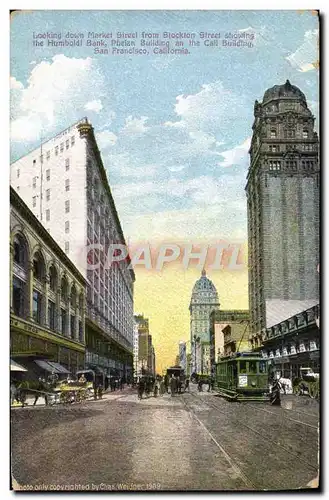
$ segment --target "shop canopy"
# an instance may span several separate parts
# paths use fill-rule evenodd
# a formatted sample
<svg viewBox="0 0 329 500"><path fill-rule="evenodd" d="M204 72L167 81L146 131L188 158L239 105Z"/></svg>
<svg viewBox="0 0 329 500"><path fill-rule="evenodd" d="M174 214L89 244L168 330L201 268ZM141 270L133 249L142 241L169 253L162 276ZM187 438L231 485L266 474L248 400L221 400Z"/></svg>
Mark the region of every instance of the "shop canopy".
<svg viewBox="0 0 329 500"><path fill-rule="evenodd" d="M70 372L64 367L58 363L46 360L35 360L35 363L40 367L46 371L50 372L50 373L54 372L58 374L69 374Z"/></svg>
<svg viewBox="0 0 329 500"><path fill-rule="evenodd" d="M24 372L29 371L21 365L16 362L15 361L11 359L10 362L10 370L13 371L17 371Z"/></svg>

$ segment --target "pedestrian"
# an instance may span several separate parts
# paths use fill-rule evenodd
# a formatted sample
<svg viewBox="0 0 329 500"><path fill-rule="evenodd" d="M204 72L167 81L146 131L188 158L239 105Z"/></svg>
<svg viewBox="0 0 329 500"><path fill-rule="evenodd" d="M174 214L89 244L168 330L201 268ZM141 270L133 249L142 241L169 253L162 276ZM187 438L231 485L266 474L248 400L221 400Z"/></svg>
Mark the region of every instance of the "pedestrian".
<svg viewBox="0 0 329 500"><path fill-rule="evenodd" d="M185 391L189 391L189 385L190 381L189 378L186 378L185 383Z"/></svg>
<svg viewBox="0 0 329 500"><path fill-rule="evenodd" d="M169 382L167 374L164 379L165 392L168 393L169 393Z"/></svg>
<svg viewBox="0 0 329 500"><path fill-rule="evenodd" d="M145 387L145 382L143 377L140 377L140 379L138 383L138 399L142 399Z"/></svg>
<svg viewBox="0 0 329 500"><path fill-rule="evenodd" d="M154 384L154 397L157 397L159 395L160 389L160 384L158 380L156 380Z"/></svg>
<svg viewBox="0 0 329 500"><path fill-rule="evenodd" d="M11 405L13 405L14 401L18 399L16 398L17 394L17 390L16 386L13 381L10 386L11 400Z"/></svg>
<svg viewBox="0 0 329 500"><path fill-rule="evenodd" d="M171 396L175 396L174 395L177 389L177 383L176 379L173 374L170 380L170 386Z"/></svg>
<svg viewBox="0 0 329 500"><path fill-rule="evenodd" d="M276 405L281 406L281 394L280 396L281 385L278 379L275 379L273 384L270 396L270 401L272 405Z"/></svg>
<svg viewBox="0 0 329 500"><path fill-rule="evenodd" d="M201 392L203 391L203 387L201 386L203 386L203 382L201 378L201 376L198 381L198 391Z"/></svg>

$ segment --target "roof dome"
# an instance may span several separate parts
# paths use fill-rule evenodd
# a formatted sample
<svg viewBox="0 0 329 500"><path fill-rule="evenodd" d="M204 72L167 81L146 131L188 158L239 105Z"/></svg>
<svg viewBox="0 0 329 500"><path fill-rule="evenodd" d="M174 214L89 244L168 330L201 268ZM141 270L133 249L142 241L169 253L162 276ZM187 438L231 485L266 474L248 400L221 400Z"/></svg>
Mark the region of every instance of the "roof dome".
<svg viewBox="0 0 329 500"><path fill-rule="evenodd" d="M202 276L197 280L193 288L193 289L192 293L203 292L213 292L217 294L217 291L215 286L211 280L206 276L206 272L204 269L202 272Z"/></svg>
<svg viewBox="0 0 329 500"><path fill-rule="evenodd" d="M263 99L263 104L268 101L272 99L276 99L284 97L297 98L302 100L306 102L305 94L297 87L291 84L288 79L285 84L281 85L276 85L269 89L265 91Z"/></svg>

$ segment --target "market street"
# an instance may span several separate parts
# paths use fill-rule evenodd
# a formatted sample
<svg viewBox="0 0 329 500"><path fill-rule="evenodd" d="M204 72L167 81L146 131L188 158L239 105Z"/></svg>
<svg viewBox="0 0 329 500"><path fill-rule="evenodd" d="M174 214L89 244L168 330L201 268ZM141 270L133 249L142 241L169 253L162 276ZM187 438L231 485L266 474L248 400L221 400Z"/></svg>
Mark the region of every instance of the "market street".
<svg viewBox="0 0 329 500"><path fill-rule="evenodd" d="M192 385L191 393L138 400L136 392L131 389L112 394L100 401L64 406L16 408L12 410L12 471L14 479L21 487L33 489L59 489L114 490L118 489L201 490L291 489L304 488L317 476L317 465L319 404L308 397L282 396L282 407L271 406L267 403L230 403L212 393L196 392L196 386Z"/></svg>

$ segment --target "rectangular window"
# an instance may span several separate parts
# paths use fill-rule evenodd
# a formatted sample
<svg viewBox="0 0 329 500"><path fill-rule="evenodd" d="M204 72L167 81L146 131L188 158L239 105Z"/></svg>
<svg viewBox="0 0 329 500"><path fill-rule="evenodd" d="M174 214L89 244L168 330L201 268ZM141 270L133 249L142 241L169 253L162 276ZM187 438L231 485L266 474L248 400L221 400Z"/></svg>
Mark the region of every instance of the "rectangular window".
<svg viewBox="0 0 329 500"><path fill-rule="evenodd" d="M33 162L33 166L36 165L36 160L34 158Z"/></svg>
<svg viewBox="0 0 329 500"><path fill-rule="evenodd" d="M65 167L66 171L68 171L70 167L70 162L69 158L66 158L65 163Z"/></svg>
<svg viewBox="0 0 329 500"><path fill-rule="evenodd" d="M71 180L67 179L65 181L65 190L68 191L70 190L70 181Z"/></svg>
<svg viewBox="0 0 329 500"><path fill-rule="evenodd" d="M33 203L33 207L36 207L36 196L35 195L32 199L33 201L32 205Z"/></svg>
<svg viewBox="0 0 329 500"><path fill-rule="evenodd" d="M72 315L71 313L70 320L70 331L71 337L74 337L75 335L76 330L75 325L76 327L75 315Z"/></svg>
<svg viewBox="0 0 329 500"><path fill-rule="evenodd" d="M65 243L65 252L69 252L69 243L67 240Z"/></svg>
<svg viewBox="0 0 329 500"><path fill-rule="evenodd" d="M13 279L13 304L14 314L22 317L24 314L24 295L25 283L19 279L14 276Z"/></svg>
<svg viewBox="0 0 329 500"><path fill-rule="evenodd" d="M46 201L49 201L50 199L50 189L47 189L46 192Z"/></svg>
<svg viewBox="0 0 329 500"><path fill-rule="evenodd" d="M59 147L57 145L55 148L55 155L57 156L59 151Z"/></svg>
<svg viewBox="0 0 329 500"><path fill-rule="evenodd" d="M63 152L64 150L64 143L60 143L60 152Z"/></svg>
<svg viewBox="0 0 329 500"><path fill-rule="evenodd" d="M48 319L49 327L51 330L55 330L56 327L55 322L55 303L50 300L48 300Z"/></svg>
<svg viewBox="0 0 329 500"><path fill-rule="evenodd" d="M75 136L72 136L71 139L71 146L74 146L75 142Z"/></svg>
<svg viewBox="0 0 329 500"><path fill-rule="evenodd" d="M69 149L69 139L67 139L66 142L66 149Z"/></svg>
<svg viewBox="0 0 329 500"><path fill-rule="evenodd" d="M303 130L303 139L308 139L309 135L307 130Z"/></svg>
<svg viewBox="0 0 329 500"><path fill-rule="evenodd" d="M49 160L50 158L50 151L47 151L46 156L46 160Z"/></svg>
<svg viewBox="0 0 329 500"><path fill-rule="evenodd" d="M50 169L47 169L46 172L46 180L49 181L50 181Z"/></svg>
<svg viewBox="0 0 329 500"><path fill-rule="evenodd" d="M36 181L37 177L33 177L33 188L36 188Z"/></svg>
<svg viewBox="0 0 329 500"><path fill-rule="evenodd" d="M20 176L20 169L17 169L17 178L21 177Z"/></svg>
<svg viewBox="0 0 329 500"><path fill-rule="evenodd" d="M67 318L67 314L65 309L61 308L61 333L64 334L66 333L66 326Z"/></svg>
<svg viewBox="0 0 329 500"><path fill-rule="evenodd" d="M70 224L69 221L66 221L65 224L65 233L69 233L69 228Z"/></svg>
<svg viewBox="0 0 329 500"><path fill-rule="evenodd" d="M65 203L65 213L69 213L70 211L70 200L66 200Z"/></svg>
<svg viewBox="0 0 329 500"><path fill-rule="evenodd" d="M269 161L269 169L273 171L277 171L281 170L281 161Z"/></svg>
<svg viewBox="0 0 329 500"><path fill-rule="evenodd" d="M41 323L41 296L39 292L35 290L33 292L33 318L35 322L40 323Z"/></svg>
<svg viewBox="0 0 329 500"><path fill-rule="evenodd" d="M49 221L50 219L50 211L48 208L46 211L46 221Z"/></svg>
<svg viewBox="0 0 329 500"><path fill-rule="evenodd" d="M272 139L277 137L276 130L273 130L273 128L270 132L270 138Z"/></svg>

